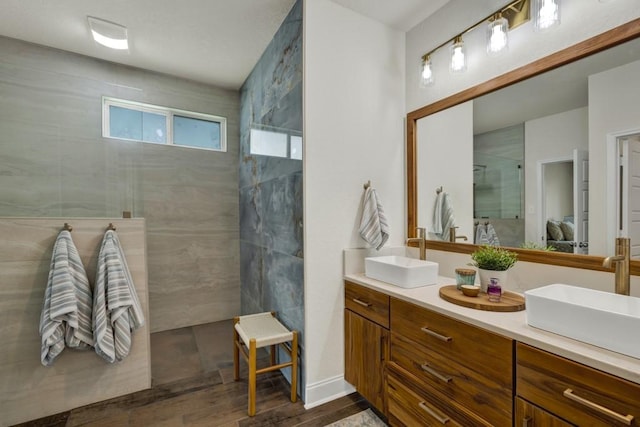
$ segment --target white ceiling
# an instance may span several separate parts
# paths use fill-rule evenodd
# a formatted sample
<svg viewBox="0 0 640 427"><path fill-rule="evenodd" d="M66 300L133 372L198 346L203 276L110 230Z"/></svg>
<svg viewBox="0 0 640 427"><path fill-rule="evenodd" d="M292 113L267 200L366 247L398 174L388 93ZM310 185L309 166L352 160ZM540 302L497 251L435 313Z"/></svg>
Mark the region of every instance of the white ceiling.
<svg viewBox="0 0 640 427"><path fill-rule="evenodd" d="M293 5L295 0L97 0L2 0L2 11L0 15L0 35L18 39L127 65L153 70L232 89L238 89L251 71ZM332 0L337 3L398 29L407 31L450 0ZM86 16L93 16L128 27L130 43L130 52L118 52L97 45L90 37Z"/></svg>

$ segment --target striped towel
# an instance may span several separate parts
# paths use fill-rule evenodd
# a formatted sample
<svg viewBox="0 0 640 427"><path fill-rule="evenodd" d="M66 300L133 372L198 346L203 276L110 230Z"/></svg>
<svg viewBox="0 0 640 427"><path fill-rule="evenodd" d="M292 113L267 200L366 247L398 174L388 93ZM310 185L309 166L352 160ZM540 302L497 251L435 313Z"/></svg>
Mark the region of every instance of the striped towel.
<svg viewBox="0 0 640 427"><path fill-rule="evenodd" d="M432 227L431 231L439 238L445 241L449 241L450 232L450 228L455 226L455 219L453 213L453 209L450 202L448 193L443 191L437 194L433 215Z"/></svg>
<svg viewBox="0 0 640 427"><path fill-rule="evenodd" d="M372 246L379 250L384 246L389 237L389 229L386 217L379 199L375 191L372 187L368 187L365 192L363 203L363 209L359 230L361 237Z"/></svg>
<svg viewBox="0 0 640 427"><path fill-rule="evenodd" d="M127 265L125 256L114 230L108 230L105 234L98 257L97 273L94 294L93 326L96 353L110 363L123 360L129 353L131 346L131 332L144 324L144 315L135 291L134 284Z"/></svg>
<svg viewBox="0 0 640 427"><path fill-rule="evenodd" d="M500 246L500 242L496 232L495 229L492 224L487 224L487 237L489 245L496 246Z"/></svg>
<svg viewBox="0 0 640 427"><path fill-rule="evenodd" d="M488 245L489 243L488 237L487 234L487 228L486 226L482 224L478 224L476 227L476 231L474 243L478 245Z"/></svg>
<svg viewBox="0 0 640 427"><path fill-rule="evenodd" d="M58 355L64 350L65 342L68 347L78 349L87 349L93 345L93 336L91 328L92 305L92 298L91 289L80 256L73 242L69 231L63 229L58 236L54 245L45 293L43 308L40 319L39 331L41 338L41 363L45 366L50 366Z"/></svg>

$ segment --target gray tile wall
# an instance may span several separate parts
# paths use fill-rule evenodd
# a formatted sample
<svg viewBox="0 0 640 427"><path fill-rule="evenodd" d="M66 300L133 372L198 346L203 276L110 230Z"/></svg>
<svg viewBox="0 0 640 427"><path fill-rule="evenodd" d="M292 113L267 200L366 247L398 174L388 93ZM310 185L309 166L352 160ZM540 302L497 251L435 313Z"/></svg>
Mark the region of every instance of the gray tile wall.
<svg viewBox="0 0 640 427"><path fill-rule="evenodd" d="M275 310L279 318L288 327L304 333L303 265L302 161L255 155L250 155L250 131L252 127L293 131L299 136L302 131L302 1L298 0L241 89L239 190L240 198L241 305L243 314Z"/></svg>
<svg viewBox="0 0 640 427"><path fill-rule="evenodd" d="M53 217L120 217L125 210L132 211L134 217L146 217L150 314L150 325L153 332L226 319L238 314L240 307L238 175L239 119L239 95L237 91L227 90L152 72L115 64L6 38L0 39L0 216ZM101 96L108 96L223 116L228 119L228 152L223 153L101 138Z"/></svg>

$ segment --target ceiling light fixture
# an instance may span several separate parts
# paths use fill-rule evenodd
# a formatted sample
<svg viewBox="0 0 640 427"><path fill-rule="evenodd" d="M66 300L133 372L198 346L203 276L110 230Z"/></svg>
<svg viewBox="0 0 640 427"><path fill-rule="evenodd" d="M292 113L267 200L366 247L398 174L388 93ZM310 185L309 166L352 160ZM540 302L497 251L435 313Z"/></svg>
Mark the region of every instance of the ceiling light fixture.
<svg viewBox="0 0 640 427"><path fill-rule="evenodd" d="M434 84L434 77L431 63L431 59L429 55L424 55L422 58L420 73L421 77L420 78L420 87L424 88L425 87L430 86Z"/></svg>
<svg viewBox="0 0 640 427"><path fill-rule="evenodd" d="M554 27L560 23L560 0L535 0L534 7L534 26L537 31L542 31Z"/></svg>
<svg viewBox="0 0 640 427"><path fill-rule="evenodd" d="M89 16L87 18L92 35L94 40L98 43L109 48L119 50L128 50L127 28L118 24L97 18Z"/></svg>

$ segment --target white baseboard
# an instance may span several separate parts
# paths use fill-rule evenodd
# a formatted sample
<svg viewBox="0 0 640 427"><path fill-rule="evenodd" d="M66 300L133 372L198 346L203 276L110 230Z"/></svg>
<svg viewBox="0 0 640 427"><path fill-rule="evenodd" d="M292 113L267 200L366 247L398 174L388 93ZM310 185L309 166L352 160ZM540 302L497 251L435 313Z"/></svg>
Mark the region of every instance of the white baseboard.
<svg viewBox="0 0 640 427"><path fill-rule="evenodd" d="M356 391L352 385L345 381L343 375L341 375L311 384L307 384L305 396L305 409L310 409L336 399L347 395Z"/></svg>

